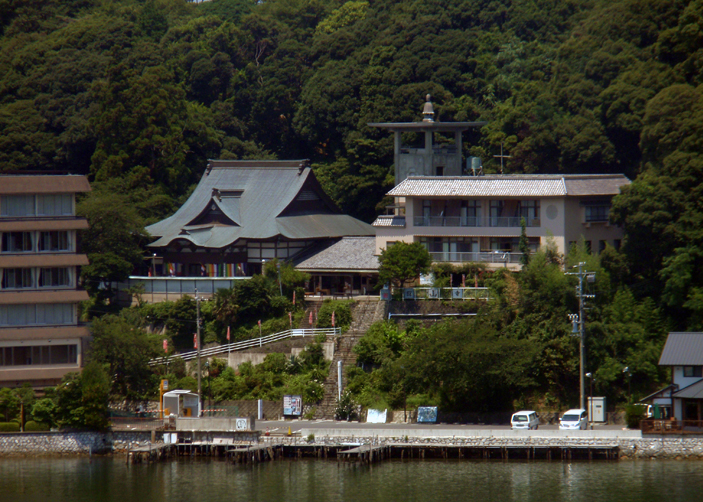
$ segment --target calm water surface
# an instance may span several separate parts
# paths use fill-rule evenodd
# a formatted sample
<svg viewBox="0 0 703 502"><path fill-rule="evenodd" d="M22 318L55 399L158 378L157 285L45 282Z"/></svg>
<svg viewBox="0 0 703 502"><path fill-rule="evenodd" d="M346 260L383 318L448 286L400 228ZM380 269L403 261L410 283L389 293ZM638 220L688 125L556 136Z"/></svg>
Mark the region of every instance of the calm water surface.
<svg viewBox="0 0 703 502"><path fill-rule="evenodd" d="M217 460L176 460L160 464L127 466L123 458L94 458L90 461L86 458L58 458L46 459L0 458L0 502L37 501L47 502L104 501L130 502L227 501L359 501L481 501L584 501L593 502L622 501L703 501L703 462L667 461L605 462L499 462L426 460L394 460L362 467L325 460L283 460L251 467L231 464Z"/></svg>

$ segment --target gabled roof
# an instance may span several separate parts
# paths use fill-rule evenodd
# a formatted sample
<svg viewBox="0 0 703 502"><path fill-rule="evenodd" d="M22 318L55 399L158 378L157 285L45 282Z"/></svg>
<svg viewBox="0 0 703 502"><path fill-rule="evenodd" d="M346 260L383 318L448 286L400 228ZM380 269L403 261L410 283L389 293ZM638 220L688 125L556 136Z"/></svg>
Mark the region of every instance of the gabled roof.
<svg viewBox="0 0 703 502"><path fill-rule="evenodd" d="M703 379L702 379L674 393L673 397L677 398L686 399L703 399Z"/></svg>
<svg viewBox="0 0 703 502"><path fill-rule="evenodd" d="M703 333L699 332L671 332L668 336L659 361L659 365L670 366L680 366L678 365L690 366L703 365Z"/></svg>
<svg viewBox="0 0 703 502"><path fill-rule="evenodd" d="M391 196L486 197L555 197L578 196L611 196L619 194L621 186L629 184L630 180L623 175L489 175L485 176L435 177L408 177L387 194Z"/></svg>
<svg viewBox="0 0 703 502"><path fill-rule="evenodd" d="M339 237L347 235L373 235L373 227L348 215L343 215L325 193L305 161L232 161L212 160L194 192L177 212L168 218L146 228L152 236L159 238L149 247L163 247L178 239L183 239L201 247L212 248L223 248L240 239L253 239L264 240L280 236L292 239L313 239L323 237Z"/></svg>
<svg viewBox="0 0 703 502"><path fill-rule="evenodd" d="M377 272L379 267L378 258L375 254L375 237L346 237L327 246L321 246L308 252L295 262L296 269L304 271L338 271Z"/></svg>

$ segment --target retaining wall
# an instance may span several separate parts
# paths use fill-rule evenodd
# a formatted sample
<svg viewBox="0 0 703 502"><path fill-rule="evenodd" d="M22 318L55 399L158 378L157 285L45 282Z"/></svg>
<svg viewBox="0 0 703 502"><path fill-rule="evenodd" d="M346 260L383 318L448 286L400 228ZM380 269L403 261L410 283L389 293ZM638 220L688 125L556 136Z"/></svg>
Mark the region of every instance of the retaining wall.
<svg viewBox="0 0 703 502"><path fill-rule="evenodd" d="M26 454L35 455L58 454L77 454L108 453L150 443L151 439L151 432L140 431L138 432L40 432L6 433L0 434L0 455ZM163 433L157 433L156 437L160 442L163 438Z"/></svg>

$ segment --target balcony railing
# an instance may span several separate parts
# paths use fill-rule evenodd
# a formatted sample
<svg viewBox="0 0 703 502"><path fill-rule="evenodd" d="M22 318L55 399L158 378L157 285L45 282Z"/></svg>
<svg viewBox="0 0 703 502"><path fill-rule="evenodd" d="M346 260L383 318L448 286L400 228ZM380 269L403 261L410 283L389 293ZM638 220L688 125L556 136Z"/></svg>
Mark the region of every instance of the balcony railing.
<svg viewBox="0 0 703 502"><path fill-rule="evenodd" d="M416 216L414 219L414 226L431 227L491 227L514 228L520 228L522 217L490 217L486 218L474 217L444 216ZM540 227L540 218L525 218L526 227Z"/></svg>
<svg viewBox="0 0 703 502"><path fill-rule="evenodd" d="M523 253L499 252L429 252L434 262L470 262L493 263L503 264L514 263L519 263Z"/></svg>
<svg viewBox="0 0 703 502"><path fill-rule="evenodd" d="M703 420L671 420L647 419L640 422L641 433L666 434L703 434Z"/></svg>
<svg viewBox="0 0 703 502"><path fill-rule="evenodd" d="M403 300L439 300L443 299L456 300L490 300L490 292L488 288L484 287L447 287L443 288L425 287L417 287L413 288L403 288Z"/></svg>

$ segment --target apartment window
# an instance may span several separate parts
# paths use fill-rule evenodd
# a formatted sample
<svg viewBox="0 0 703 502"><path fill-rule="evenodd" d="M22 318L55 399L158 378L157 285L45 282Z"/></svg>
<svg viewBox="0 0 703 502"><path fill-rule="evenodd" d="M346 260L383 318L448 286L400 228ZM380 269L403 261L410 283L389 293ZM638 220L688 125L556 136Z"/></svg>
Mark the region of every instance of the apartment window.
<svg viewBox="0 0 703 502"><path fill-rule="evenodd" d="M38 247L40 252L70 251L69 235L67 231L48 231L44 232L41 232L39 236Z"/></svg>
<svg viewBox="0 0 703 502"><path fill-rule="evenodd" d="M1 279L0 284L2 289L13 289L34 288L33 269L27 268L12 268L10 269L0 269L0 275Z"/></svg>
<svg viewBox="0 0 703 502"><path fill-rule="evenodd" d="M14 253L29 252L33 251L33 234L30 232L4 232L2 235L2 252L9 253Z"/></svg>
<svg viewBox="0 0 703 502"><path fill-rule="evenodd" d="M607 222L609 219L609 215L610 205L585 205L585 216L586 222Z"/></svg>
<svg viewBox="0 0 703 502"><path fill-rule="evenodd" d="M529 224L540 217L540 204L539 200L524 200L520 202L520 216L526 219L526 224L531 225Z"/></svg>
<svg viewBox="0 0 703 502"><path fill-rule="evenodd" d="M43 346L26 346L0 347L0 366L15 366L46 365L77 364L77 345L45 345Z"/></svg>
<svg viewBox="0 0 703 502"><path fill-rule="evenodd" d="M599 247L598 245L599 253L600 253L604 251L606 247L606 241L604 240L599 240Z"/></svg>
<svg viewBox="0 0 703 502"><path fill-rule="evenodd" d="M703 366L684 366L683 369L684 377L703 377Z"/></svg>
<svg viewBox="0 0 703 502"><path fill-rule="evenodd" d="M64 268L42 268L39 279L39 287L49 288L50 287L64 287L71 286L71 275L68 268L62 267Z"/></svg>
<svg viewBox="0 0 703 502"><path fill-rule="evenodd" d="M0 326L22 326L45 325L66 325L74 323L74 312L75 308L74 304L16 304L12 305L0 305Z"/></svg>
<svg viewBox="0 0 703 502"><path fill-rule="evenodd" d="M622 243L621 239L615 239L614 242L614 247L616 250L620 250Z"/></svg>
<svg viewBox="0 0 703 502"><path fill-rule="evenodd" d="M68 216L73 214L73 194L46 194L46 195L37 195L37 215L46 216Z"/></svg>
<svg viewBox="0 0 703 502"><path fill-rule="evenodd" d="M35 204L35 195L9 195L1 197L0 206L0 216L9 217L23 217L34 216L36 215Z"/></svg>

